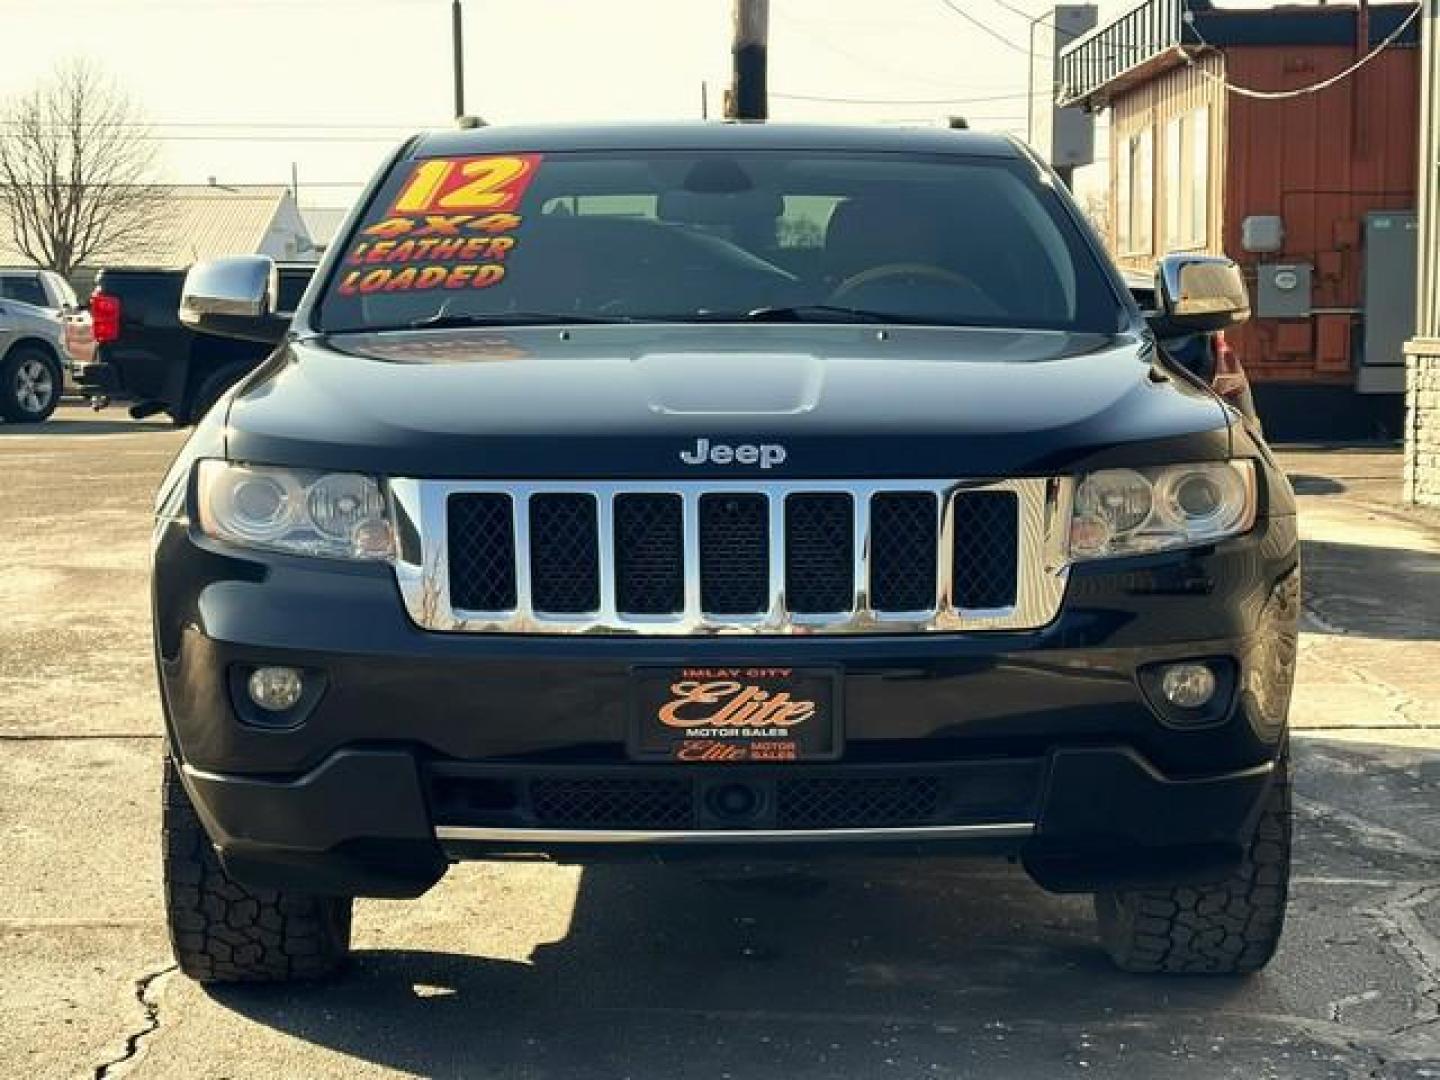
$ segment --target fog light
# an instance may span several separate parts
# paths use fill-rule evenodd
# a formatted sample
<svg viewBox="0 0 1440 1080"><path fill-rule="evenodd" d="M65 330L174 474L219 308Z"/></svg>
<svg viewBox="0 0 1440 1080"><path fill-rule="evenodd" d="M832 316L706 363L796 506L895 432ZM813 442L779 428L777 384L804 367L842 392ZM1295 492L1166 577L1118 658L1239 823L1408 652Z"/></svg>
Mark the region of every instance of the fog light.
<svg viewBox="0 0 1440 1080"><path fill-rule="evenodd" d="M303 690L303 679L300 671L287 667L259 667L248 677L247 686L249 696L256 706L269 712L284 712L294 707L300 700Z"/></svg>
<svg viewBox="0 0 1440 1080"><path fill-rule="evenodd" d="M1213 671L1206 665L1198 663L1180 663L1169 666L1164 670L1161 681L1161 689L1167 700L1175 706L1188 709L1200 708L1210 701L1216 690L1217 682Z"/></svg>

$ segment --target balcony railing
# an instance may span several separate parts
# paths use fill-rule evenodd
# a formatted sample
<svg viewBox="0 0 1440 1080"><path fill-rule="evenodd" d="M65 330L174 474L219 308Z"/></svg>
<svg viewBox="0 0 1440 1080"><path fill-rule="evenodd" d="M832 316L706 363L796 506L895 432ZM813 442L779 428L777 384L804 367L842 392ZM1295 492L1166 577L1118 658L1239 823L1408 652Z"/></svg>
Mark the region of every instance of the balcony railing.
<svg viewBox="0 0 1440 1080"><path fill-rule="evenodd" d="M1057 100L1060 105L1075 104L1095 91L1186 41L1183 0L1149 0L1122 16L1064 49L1059 58Z"/></svg>

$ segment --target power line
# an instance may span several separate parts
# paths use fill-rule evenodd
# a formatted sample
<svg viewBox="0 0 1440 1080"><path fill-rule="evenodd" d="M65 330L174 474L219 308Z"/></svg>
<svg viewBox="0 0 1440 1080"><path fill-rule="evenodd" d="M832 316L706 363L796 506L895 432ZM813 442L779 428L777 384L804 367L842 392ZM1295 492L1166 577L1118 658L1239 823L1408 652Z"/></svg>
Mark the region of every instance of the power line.
<svg viewBox="0 0 1440 1080"><path fill-rule="evenodd" d="M999 6L1029 21L1037 20L1050 13L1049 11L1033 14L1005 0L991 0Z"/></svg>
<svg viewBox="0 0 1440 1080"><path fill-rule="evenodd" d="M1318 93L1340 83L1366 66L1397 40L1420 15L1422 7L1418 4L1411 14L1397 26L1395 30L1364 56L1337 74L1308 86L1284 91L1263 91L1236 85L1198 65L1182 46L1176 44L1175 49L1186 64L1205 78L1221 85L1230 93L1257 100L1287 100ZM1203 46L1212 49L1216 48L1202 36L1197 26L1194 13L1186 2L1184 9L1186 23Z"/></svg>
<svg viewBox="0 0 1440 1080"><path fill-rule="evenodd" d="M144 127L130 128L127 138L140 142L267 143L276 144L346 143L361 144L394 144L404 138L404 134L368 135L294 134L276 135L252 134L171 134L159 133ZM108 125L86 125L87 129L104 129ZM0 128L21 126L0 122ZM55 130L65 130L58 125Z"/></svg>
<svg viewBox="0 0 1440 1080"><path fill-rule="evenodd" d="M209 135L171 135L137 132L130 136L137 141L148 142L256 143L285 144L337 143L366 144L393 144L400 141L400 136L324 135L251 135L231 134Z"/></svg>
<svg viewBox="0 0 1440 1080"><path fill-rule="evenodd" d="M1028 56L1030 52L1028 47L1017 43L1004 36L959 6L952 0L938 0L943 6L989 36L996 41L1017 53Z"/></svg>
<svg viewBox="0 0 1440 1080"><path fill-rule="evenodd" d="M253 122L237 121L107 121L82 125L88 128L140 129L145 130L162 128L191 129L288 130L300 130L413 131L427 126L409 124L347 123L326 122L304 123L257 121ZM46 122L39 126L68 129L68 125L60 122ZM20 126L21 122L10 120L0 120L0 126Z"/></svg>
<svg viewBox="0 0 1440 1080"><path fill-rule="evenodd" d="M864 55L844 48L818 34L812 24L788 18L780 8L772 9L772 18L796 31L798 44L808 47L814 47L837 55L854 65L861 65L876 72L912 83L921 83L953 92L962 91L951 82L939 80L889 65L877 63L874 55L878 50L871 49Z"/></svg>
<svg viewBox="0 0 1440 1080"><path fill-rule="evenodd" d="M1034 14L1030 13L1006 0L990 0L995 4L1012 13L1027 20L1031 24L1041 21L1046 17L1054 13L1054 8ZM1068 31L1057 26L1053 27L1057 36L1073 41L1082 36L1089 31Z"/></svg>
<svg viewBox="0 0 1440 1080"><path fill-rule="evenodd" d="M779 99L809 102L870 105L930 106L953 105L965 105L1000 101L1023 100L1027 94L1017 93L961 98L931 99L878 99L772 92L769 96Z"/></svg>

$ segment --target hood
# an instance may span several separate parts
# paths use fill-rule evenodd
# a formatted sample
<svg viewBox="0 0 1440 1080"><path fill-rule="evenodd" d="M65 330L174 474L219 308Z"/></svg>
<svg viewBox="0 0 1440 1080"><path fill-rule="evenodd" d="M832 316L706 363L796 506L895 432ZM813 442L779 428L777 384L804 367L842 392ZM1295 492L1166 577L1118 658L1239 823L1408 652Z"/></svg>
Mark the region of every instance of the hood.
<svg viewBox="0 0 1440 1080"><path fill-rule="evenodd" d="M408 476L536 479L950 477L1048 475L1081 467L1222 458L1230 451L1226 413L1214 395L1164 371L1145 337L913 327L694 325L606 326L335 335L291 342L242 387L229 411L227 452L233 460Z"/></svg>

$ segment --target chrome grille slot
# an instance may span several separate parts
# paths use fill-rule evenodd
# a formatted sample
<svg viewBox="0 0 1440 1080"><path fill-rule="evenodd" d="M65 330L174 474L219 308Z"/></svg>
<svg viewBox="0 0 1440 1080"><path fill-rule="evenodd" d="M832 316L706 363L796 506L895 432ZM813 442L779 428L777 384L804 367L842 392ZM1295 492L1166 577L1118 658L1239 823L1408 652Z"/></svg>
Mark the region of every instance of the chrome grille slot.
<svg viewBox="0 0 1440 1080"><path fill-rule="evenodd" d="M531 589L534 610L541 613L574 614L598 611L600 602L598 528L595 497L586 494L556 493L535 495L529 500Z"/></svg>
<svg viewBox="0 0 1440 1080"><path fill-rule="evenodd" d="M482 611L508 611L517 607L517 584L511 496L497 493L455 494L449 499L448 532L452 604L458 608Z"/></svg>
<svg viewBox="0 0 1440 1080"><path fill-rule="evenodd" d="M874 496L871 503L870 604L876 612L926 612L934 610L937 604L938 531L937 502L935 495L928 492L884 492Z"/></svg>
<svg viewBox="0 0 1440 1080"><path fill-rule="evenodd" d="M786 597L789 610L802 615L847 613L853 610L855 602L853 500L849 494L802 494L789 495L786 501Z"/></svg>
<svg viewBox="0 0 1440 1080"><path fill-rule="evenodd" d="M1015 604L1017 591L1020 513L1018 497L1011 491L982 491L957 494L953 504L953 602L961 610L990 610L1007 608Z"/></svg>
<svg viewBox="0 0 1440 1080"><path fill-rule="evenodd" d="M764 495L743 493L719 494L701 495L699 506L701 604L706 613L721 615L751 615L764 613L769 605L769 571L768 500Z"/></svg>
<svg viewBox="0 0 1440 1080"><path fill-rule="evenodd" d="M616 603L619 612L646 615L674 614L683 610L685 565L682 535L682 500L678 495L656 494L627 494L616 497L615 527Z"/></svg>
<svg viewBox="0 0 1440 1080"><path fill-rule="evenodd" d="M414 525L418 537L395 566L411 619L424 628L451 632L681 634L899 633L1033 629L1049 623L1059 611L1067 576L1059 523L1068 511L1069 487L1057 480L953 481L494 482L396 480L390 486L401 519Z"/></svg>

